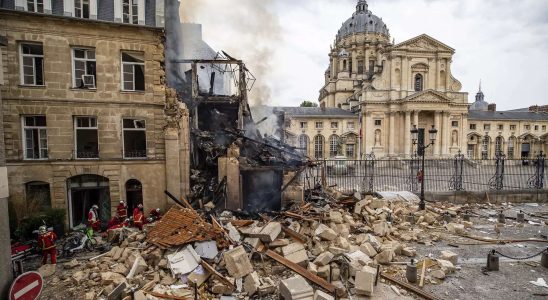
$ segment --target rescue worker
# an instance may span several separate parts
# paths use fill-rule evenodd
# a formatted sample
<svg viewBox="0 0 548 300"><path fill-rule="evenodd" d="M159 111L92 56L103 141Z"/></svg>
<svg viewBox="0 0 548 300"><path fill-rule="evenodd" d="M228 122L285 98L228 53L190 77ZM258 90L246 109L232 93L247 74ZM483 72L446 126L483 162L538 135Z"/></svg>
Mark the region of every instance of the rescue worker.
<svg viewBox="0 0 548 300"><path fill-rule="evenodd" d="M113 217L112 218L108 223L106 227L110 229L111 227L121 224L121 220L124 220L122 219L117 215Z"/></svg>
<svg viewBox="0 0 548 300"><path fill-rule="evenodd" d="M128 217L127 214L127 207L126 203L122 200L119 203L118 207L117 205L117 213L119 220L120 224L121 223Z"/></svg>
<svg viewBox="0 0 548 300"><path fill-rule="evenodd" d="M157 221L161 219L161 212L160 208L156 208L156 209L151 210L149 214L149 219L150 217L153 221Z"/></svg>
<svg viewBox="0 0 548 300"><path fill-rule="evenodd" d="M38 243L42 250L42 265L45 265L47 263L48 253L51 258L51 264L56 264L56 249L55 242L58 238L54 232L48 232L46 226L39 226L39 232Z"/></svg>
<svg viewBox="0 0 548 300"><path fill-rule="evenodd" d="M143 210L143 206L144 205L140 204L138 206L134 208L133 213L133 217L135 217L135 215L139 212L141 212L142 214Z"/></svg>
<svg viewBox="0 0 548 300"><path fill-rule="evenodd" d="M117 224L109 228L107 231L111 231L111 230L127 227L131 226L130 225L130 219L125 218L124 222Z"/></svg>
<svg viewBox="0 0 548 300"><path fill-rule="evenodd" d="M141 207L141 209L137 208L134 210L133 219L133 225L141 230L143 229L144 221L144 215L142 211L142 207L142 205L138 205Z"/></svg>
<svg viewBox="0 0 548 300"><path fill-rule="evenodd" d="M100 229L100 222L98 218L98 212L97 214L98 207L97 205L93 205L89 211L88 216L88 228L90 228L95 231L99 231Z"/></svg>

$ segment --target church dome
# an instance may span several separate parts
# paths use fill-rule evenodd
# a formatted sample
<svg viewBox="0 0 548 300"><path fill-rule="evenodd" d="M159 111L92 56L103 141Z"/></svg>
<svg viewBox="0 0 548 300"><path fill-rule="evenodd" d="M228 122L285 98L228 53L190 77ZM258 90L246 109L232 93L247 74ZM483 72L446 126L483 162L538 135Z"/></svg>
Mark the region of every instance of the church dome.
<svg viewBox="0 0 548 300"><path fill-rule="evenodd" d="M388 27L383 21L383 20L368 10L368 6L367 1L363 0L359 0L356 8L356 12L348 20L344 22L337 35L337 40L339 40L350 35L358 33L373 32L382 34L388 37L390 36Z"/></svg>
<svg viewBox="0 0 548 300"><path fill-rule="evenodd" d="M470 111L488 111L489 105L484 99L485 99L484 93L482 92L481 88L481 84L480 82L480 87L478 92L476 95L476 99L474 103L473 102L469 108Z"/></svg>

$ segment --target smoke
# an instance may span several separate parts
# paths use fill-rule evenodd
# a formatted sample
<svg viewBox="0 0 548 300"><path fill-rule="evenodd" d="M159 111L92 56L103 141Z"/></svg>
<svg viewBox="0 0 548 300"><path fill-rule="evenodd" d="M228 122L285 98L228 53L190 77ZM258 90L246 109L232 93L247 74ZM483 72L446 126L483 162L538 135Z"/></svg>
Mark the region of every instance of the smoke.
<svg viewBox="0 0 548 300"><path fill-rule="evenodd" d="M272 91L268 82L273 78L271 70L277 67L273 63L277 48L282 38L282 31L278 16L274 13L273 0L181 0L180 14L183 22L203 23L204 40L214 48L218 50L224 50L233 57L243 60L246 66L257 79L249 96L249 105L267 105L271 102Z"/></svg>
<svg viewBox="0 0 548 300"><path fill-rule="evenodd" d="M165 63L166 79L168 86L177 90L183 92L189 88L189 84L184 76L183 65L176 63L172 63L173 60L182 59L183 47L183 35L181 26L180 17L178 13L180 4L178 0L165 0ZM184 97L184 99L189 99L189 97Z"/></svg>

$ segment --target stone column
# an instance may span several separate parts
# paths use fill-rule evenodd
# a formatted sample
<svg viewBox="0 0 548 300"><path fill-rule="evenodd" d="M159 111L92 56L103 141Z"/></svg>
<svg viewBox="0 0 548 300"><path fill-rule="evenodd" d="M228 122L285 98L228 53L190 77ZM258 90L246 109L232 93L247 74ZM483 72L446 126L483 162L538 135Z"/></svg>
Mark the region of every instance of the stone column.
<svg viewBox="0 0 548 300"><path fill-rule="evenodd" d="M464 113L463 115L462 113L461 130L460 134L461 132L459 143L459 148L462 152L465 156L468 150L468 138L467 134L468 130L468 114Z"/></svg>
<svg viewBox="0 0 548 300"><path fill-rule="evenodd" d="M449 120L449 113L447 112L443 112L442 115L442 136L441 134L442 140L441 147L442 147L441 151L441 155L444 157L448 156L449 150L450 131L449 128L450 127Z"/></svg>
<svg viewBox="0 0 548 300"><path fill-rule="evenodd" d="M413 121L412 128L414 124L415 125L416 125L418 129L419 121L419 115L420 111L416 110L417 111L413 111Z"/></svg>
<svg viewBox="0 0 548 300"><path fill-rule="evenodd" d="M389 156L395 156L395 112L390 112L389 115L389 128L390 126L389 133Z"/></svg>
<svg viewBox="0 0 548 300"><path fill-rule="evenodd" d="M410 135L411 125L411 111L406 111L405 113L404 140L404 153L406 158L409 158L411 153L411 139Z"/></svg>
<svg viewBox="0 0 548 300"><path fill-rule="evenodd" d="M436 129L441 133L440 118L440 113L439 111L435 111L434 114L434 124ZM439 137L435 142L433 150L433 153L435 157L439 157L440 155L440 146L441 142Z"/></svg>

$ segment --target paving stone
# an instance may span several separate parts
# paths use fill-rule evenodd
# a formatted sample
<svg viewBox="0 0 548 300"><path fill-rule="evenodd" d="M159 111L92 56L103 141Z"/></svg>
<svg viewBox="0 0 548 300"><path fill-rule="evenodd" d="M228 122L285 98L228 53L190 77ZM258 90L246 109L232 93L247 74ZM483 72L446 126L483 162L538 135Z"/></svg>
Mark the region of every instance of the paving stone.
<svg viewBox="0 0 548 300"><path fill-rule="evenodd" d="M324 266L329 264L333 258L334 256L334 254L328 251L324 252L315 258L314 263L318 266Z"/></svg>
<svg viewBox="0 0 548 300"><path fill-rule="evenodd" d="M361 295L371 296L374 291L374 286L376 275L376 269L366 266L361 270L356 273L355 282L355 288L356 294Z"/></svg>
<svg viewBox="0 0 548 300"><path fill-rule="evenodd" d="M303 277L298 275L288 279L282 280L279 285L279 292L283 299L288 300L308 300L313 299L314 295L314 290Z"/></svg>
<svg viewBox="0 0 548 300"><path fill-rule="evenodd" d="M240 246L235 248L224 253L224 260L226 264L226 268L231 276L237 279L245 276L253 272L253 267L245 250L243 246Z"/></svg>
<svg viewBox="0 0 548 300"><path fill-rule="evenodd" d="M264 242L269 243L274 241L278 237L281 232L282 228L281 229L281 224L277 222L270 222L264 227L263 227L258 236L262 242Z"/></svg>

